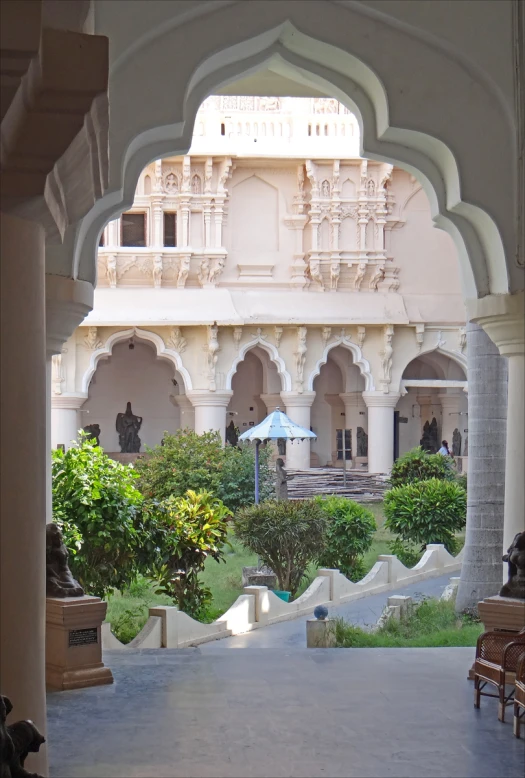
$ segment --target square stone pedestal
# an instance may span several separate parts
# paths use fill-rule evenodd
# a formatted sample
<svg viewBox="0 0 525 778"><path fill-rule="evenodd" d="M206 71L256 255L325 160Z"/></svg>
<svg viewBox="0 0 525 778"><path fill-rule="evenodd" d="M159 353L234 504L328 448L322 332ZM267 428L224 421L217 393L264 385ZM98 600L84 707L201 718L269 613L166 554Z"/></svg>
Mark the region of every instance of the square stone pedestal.
<svg viewBox="0 0 525 778"><path fill-rule="evenodd" d="M511 633L509 636L509 643L513 638L512 633L518 633L521 629L525 628L525 601L520 599L504 597L496 595L489 597L478 603L478 611L480 619L483 623L485 632L492 631L502 631ZM473 665L469 672L469 679L474 680Z"/></svg>
<svg viewBox="0 0 525 778"><path fill-rule="evenodd" d="M64 598L46 598L46 688L54 691L80 688L113 683L113 677L110 669L104 666L102 658L101 626L106 614L107 604L97 597L90 596Z"/></svg>
<svg viewBox="0 0 525 778"><path fill-rule="evenodd" d="M335 619L308 619L306 623L306 636L307 648L331 648L335 646Z"/></svg>

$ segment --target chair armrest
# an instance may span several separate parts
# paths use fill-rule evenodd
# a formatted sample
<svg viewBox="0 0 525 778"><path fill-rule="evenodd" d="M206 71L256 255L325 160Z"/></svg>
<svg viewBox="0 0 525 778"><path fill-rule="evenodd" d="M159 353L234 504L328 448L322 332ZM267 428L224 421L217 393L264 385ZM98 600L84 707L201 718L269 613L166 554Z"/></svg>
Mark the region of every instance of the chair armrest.
<svg viewBox="0 0 525 778"><path fill-rule="evenodd" d="M507 644L513 641L516 641L517 635L522 633L488 631L478 636L476 647L476 659L481 658L481 654L484 647L487 651L492 644L492 646L494 651L502 653Z"/></svg>
<svg viewBox="0 0 525 778"><path fill-rule="evenodd" d="M525 682L525 649L520 655L517 665L516 672L516 681Z"/></svg>
<svg viewBox="0 0 525 778"><path fill-rule="evenodd" d="M504 671L517 671L517 666L520 659L525 648L525 635L520 639L510 642L504 647L501 665Z"/></svg>

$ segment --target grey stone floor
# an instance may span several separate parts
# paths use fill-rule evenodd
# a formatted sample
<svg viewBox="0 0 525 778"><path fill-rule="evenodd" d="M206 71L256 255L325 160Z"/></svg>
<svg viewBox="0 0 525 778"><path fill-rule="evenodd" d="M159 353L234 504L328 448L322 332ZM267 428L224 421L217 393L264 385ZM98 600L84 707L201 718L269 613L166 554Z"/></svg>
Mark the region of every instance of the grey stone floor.
<svg viewBox="0 0 525 778"><path fill-rule="evenodd" d="M52 778L273 778L286 777L369 778L523 778L525 763L524 741L513 738L511 718L503 725L497 719L495 700L483 700L481 711L474 710L472 685L466 678L474 650L466 648L313 650L247 648L243 651L226 651L213 643L205 653L200 649L106 652L105 661L114 671L115 685L48 695L50 768Z"/></svg>
<svg viewBox="0 0 525 778"><path fill-rule="evenodd" d="M329 608L329 617L342 617L347 621L360 626L372 625L376 623L386 604L389 596L394 595L409 595L416 599L423 595L431 597L439 597L450 580L451 574L444 576L428 579L385 593L367 596L355 601L335 607ZM313 616L310 615L290 621L282 622L244 634L202 645L201 650L205 653L212 651L236 648L289 648L301 649L305 647L306 637L305 621Z"/></svg>

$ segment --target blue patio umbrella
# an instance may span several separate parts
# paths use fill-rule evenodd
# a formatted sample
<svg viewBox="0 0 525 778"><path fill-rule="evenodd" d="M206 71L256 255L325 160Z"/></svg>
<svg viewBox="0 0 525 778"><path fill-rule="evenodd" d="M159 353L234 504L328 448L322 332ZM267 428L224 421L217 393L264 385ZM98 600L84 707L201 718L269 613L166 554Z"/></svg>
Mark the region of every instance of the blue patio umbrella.
<svg viewBox="0 0 525 778"><path fill-rule="evenodd" d="M259 505L259 447L261 443L270 440L284 439L292 442L296 440L315 439L317 436L309 430L295 423L284 413L277 407L274 411L269 414L261 423L240 435L239 440L249 442L255 442L255 503Z"/></svg>

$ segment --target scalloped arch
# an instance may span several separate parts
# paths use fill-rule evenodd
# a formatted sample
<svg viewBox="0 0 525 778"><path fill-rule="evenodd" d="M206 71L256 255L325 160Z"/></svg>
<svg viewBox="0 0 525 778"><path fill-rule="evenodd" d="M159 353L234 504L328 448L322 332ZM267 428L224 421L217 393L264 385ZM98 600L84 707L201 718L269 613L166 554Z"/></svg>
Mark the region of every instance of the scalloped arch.
<svg viewBox="0 0 525 778"><path fill-rule="evenodd" d="M429 199L435 224L452 235L459 253L465 297L480 297L490 293L508 293L509 281L502 239L493 218L479 206L462 200L458 165L450 149L441 141L427 133L391 125L386 88L372 68L350 53L300 31L296 25L286 21L259 34L222 48L201 61L187 81L181 120L175 123L148 127L127 142L117 166L124 173L120 188L112 191L99 201L80 225L76 235L74 257L74 276L94 282L96 248L100 233L107 221L123 211L131 204L137 179L145 165L157 158L171 154L184 154L190 146L192 130L199 104L212 92L264 68L269 68L287 78L313 87L338 99L356 113L360 125L362 148L366 156L399 164L419 178ZM236 14L244 17L250 11L242 4L235 4ZM127 66L132 67L131 60L119 70L120 83ZM493 100L493 95L485 83L484 88ZM137 57L144 55L145 47L137 52Z"/></svg>
<svg viewBox="0 0 525 778"><path fill-rule="evenodd" d="M307 386L307 391L313 391L313 386L315 378L320 374L321 367L327 362L329 352L334 348L338 346L342 346L349 350L352 354L354 364L359 368L360 373L363 377L365 381L365 391L374 391L375 389L373 378L368 361L363 357L362 352L359 346L346 337L339 337L326 346L321 357L308 377Z"/></svg>
<svg viewBox="0 0 525 778"><path fill-rule="evenodd" d="M110 357L115 344L127 340L132 337L136 337L149 342L155 346L157 356L171 363L179 373L183 379L186 392L192 389L192 383L190 375L184 366L179 352L166 348L165 344L161 336L153 332L134 327L125 330L121 330L110 335L103 347L94 351L91 356L89 365L82 378L82 392L87 393L92 378L96 370L99 361Z"/></svg>
<svg viewBox="0 0 525 778"><path fill-rule="evenodd" d="M292 387L291 377L286 368L284 361L279 355L277 348L272 344L267 342L259 336L258 336L240 347L238 355L234 361L226 377L226 390L231 390L232 380L237 370L238 365L244 358L247 352L257 346L263 349L269 356L271 361L277 367L277 371L281 379L281 387L282 391L291 391Z"/></svg>
<svg viewBox="0 0 525 778"><path fill-rule="evenodd" d="M427 354L438 353L448 358L459 366L464 371L466 380L467 378L467 359L465 355L459 351L449 351L439 346L435 347L430 347L422 350L415 355L413 355L408 359L403 367L399 372L400 378L400 383L403 379L404 373L408 366L416 359Z"/></svg>

